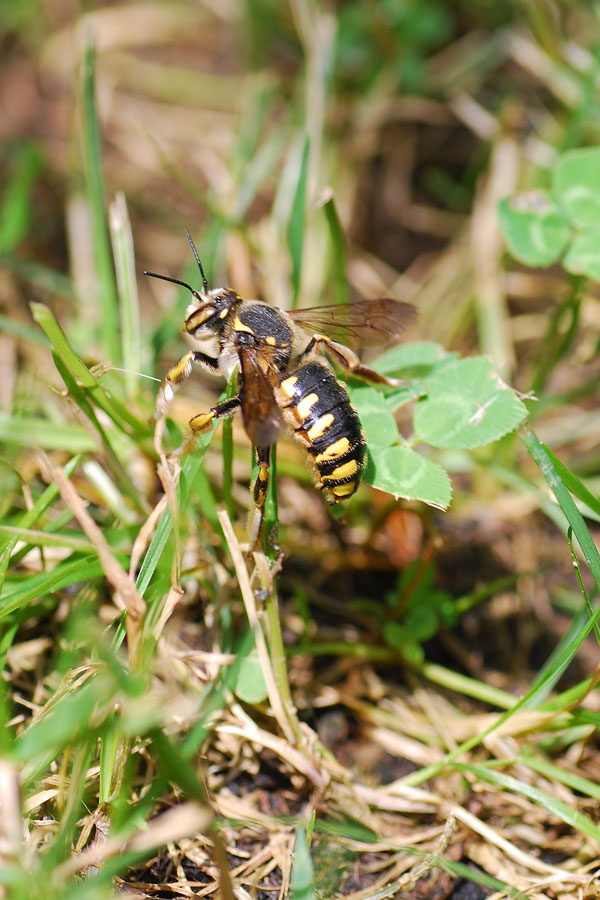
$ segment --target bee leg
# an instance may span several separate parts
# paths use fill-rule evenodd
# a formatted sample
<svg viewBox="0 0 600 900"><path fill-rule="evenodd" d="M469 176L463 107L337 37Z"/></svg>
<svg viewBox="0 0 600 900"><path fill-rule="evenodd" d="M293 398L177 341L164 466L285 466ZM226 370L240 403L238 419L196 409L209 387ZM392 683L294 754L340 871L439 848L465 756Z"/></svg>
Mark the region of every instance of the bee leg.
<svg viewBox="0 0 600 900"><path fill-rule="evenodd" d="M157 396L154 417L156 419L166 416L174 396L174 386L188 378L191 373L193 364L198 364L214 374L218 374L218 360L198 351L189 351L170 369L161 385Z"/></svg>
<svg viewBox="0 0 600 900"><path fill-rule="evenodd" d="M320 350L322 346L337 363L349 373L366 381L377 384L384 384L390 386L398 386L405 383L401 380L386 376L362 364L358 356L349 348L323 335L316 334L312 338L302 356L306 356L316 350Z"/></svg>
<svg viewBox="0 0 600 900"><path fill-rule="evenodd" d="M248 538L251 551L256 549L261 536L261 532L264 515L264 506L268 488L269 478L270 452L270 446L265 447L257 447L256 451L258 467L258 473L253 488L254 509L251 514L248 529Z"/></svg>
<svg viewBox="0 0 600 900"><path fill-rule="evenodd" d="M189 420L190 431L182 443L180 447L171 454L172 458L183 456L193 450L196 442L197 436L207 430L214 419L225 418L233 416L239 408L241 403L241 398L238 396L224 401L212 408L207 412L196 415Z"/></svg>

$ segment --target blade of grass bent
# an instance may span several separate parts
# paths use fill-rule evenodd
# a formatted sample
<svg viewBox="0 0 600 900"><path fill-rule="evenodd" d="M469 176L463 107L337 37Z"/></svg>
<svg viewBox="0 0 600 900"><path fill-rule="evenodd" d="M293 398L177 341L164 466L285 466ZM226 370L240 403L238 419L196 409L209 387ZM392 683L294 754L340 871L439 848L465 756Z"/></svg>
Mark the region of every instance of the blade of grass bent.
<svg viewBox="0 0 600 900"><path fill-rule="evenodd" d="M148 437L150 433L149 426L135 417L126 406L118 402L114 397L107 394L99 382L72 348L66 336L48 307L40 303L32 303L30 307L34 318L50 340L56 352L73 376L84 389L88 391L94 401L115 423L122 430L138 438Z"/></svg>

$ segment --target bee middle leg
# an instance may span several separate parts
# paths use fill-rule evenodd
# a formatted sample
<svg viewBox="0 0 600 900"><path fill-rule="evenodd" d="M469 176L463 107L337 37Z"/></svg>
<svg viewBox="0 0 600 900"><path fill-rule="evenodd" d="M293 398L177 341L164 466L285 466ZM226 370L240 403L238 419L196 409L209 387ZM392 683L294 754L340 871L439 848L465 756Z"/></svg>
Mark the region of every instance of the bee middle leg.
<svg viewBox="0 0 600 900"><path fill-rule="evenodd" d="M261 536L261 532L264 516L264 506L268 488L269 481L270 447L256 447L256 451L258 467L258 472L252 489L254 504L254 508L251 514L248 529L248 536L249 544L252 550L256 549Z"/></svg>
<svg viewBox="0 0 600 900"><path fill-rule="evenodd" d="M401 380L393 378L382 374L361 363L359 357L349 348L323 335L314 334L301 357L308 356L313 350L319 350L322 346L337 363L349 373L371 383L380 384L397 387L405 383Z"/></svg>
<svg viewBox="0 0 600 900"><path fill-rule="evenodd" d="M196 442L197 436L207 430L214 419L233 417L241 405L241 399L239 395L221 402L207 412L196 415L189 420L190 431L187 435L179 448L171 454L171 457L178 457L188 454L194 447Z"/></svg>

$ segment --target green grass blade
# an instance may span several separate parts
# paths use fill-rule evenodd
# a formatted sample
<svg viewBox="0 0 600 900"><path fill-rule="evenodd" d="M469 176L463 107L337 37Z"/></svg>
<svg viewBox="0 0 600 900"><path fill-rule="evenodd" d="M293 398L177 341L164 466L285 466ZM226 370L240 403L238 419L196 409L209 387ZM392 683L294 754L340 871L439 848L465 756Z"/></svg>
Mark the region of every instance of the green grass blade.
<svg viewBox="0 0 600 900"><path fill-rule="evenodd" d="M121 329L121 342L123 366L125 370L125 383L127 396L130 400L137 396L139 376L141 365L141 328L136 276L133 239L125 196L120 191L110 208L110 226L118 289Z"/></svg>
<svg viewBox="0 0 600 900"><path fill-rule="evenodd" d="M293 864L290 879L291 895L294 900L316 900L317 895L314 886L314 872L306 832L304 826L298 826L294 845L293 858Z"/></svg>
<svg viewBox="0 0 600 900"><path fill-rule="evenodd" d="M0 255L0 265L8 269L33 286L50 292L74 301L76 297L71 279L61 273L34 261Z"/></svg>
<svg viewBox="0 0 600 900"><path fill-rule="evenodd" d="M600 499L589 490L573 472L564 465L548 447L545 447L546 454L552 462L557 474L562 480L567 489L598 516L600 516Z"/></svg>
<svg viewBox="0 0 600 900"><path fill-rule="evenodd" d="M208 805L208 797L206 789L201 781L197 776L195 768L188 761L177 745L161 731L157 729L151 732L152 747L161 762L161 770L172 783L182 789L188 797L194 799L202 805Z"/></svg>
<svg viewBox="0 0 600 900"><path fill-rule="evenodd" d="M600 802L600 785L585 778L577 775L532 754L524 750L520 758L523 763L530 768L552 780L566 785L575 791L588 796Z"/></svg>
<svg viewBox="0 0 600 900"><path fill-rule="evenodd" d="M0 209L0 254L11 254L29 232L34 213L33 189L42 164L42 157L39 149L34 143L24 143L20 148L20 154L14 171L4 188L3 197Z"/></svg>
<svg viewBox="0 0 600 900"><path fill-rule="evenodd" d="M32 303L31 308L33 316L50 340L57 354L82 388L88 391L94 401L115 423L122 430L139 438L150 436L150 426L136 418L125 405L106 393L100 383L72 348L67 338L49 308L43 304L37 303Z"/></svg>
<svg viewBox="0 0 600 900"><path fill-rule="evenodd" d="M0 600L0 621L6 618L14 612L27 606L30 602L39 598L47 592L57 591L86 579L98 577L103 574L101 566L96 557L87 557L74 561L62 563L50 572L28 577L22 586L5 593Z"/></svg>
<svg viewBox="0 0 600 900"><path fill-rule="evenodd" d="M11 536L15 541L25 541L31 546L60 547L66 547L74 551L85 552L89 552L93 550L91 543L86 539L73 534L66 534L64 531L59 534L54 534L47 531L38 531L19 527L0 524L0 539L4 536Z"/></svg>
<svg viewBox="0 0 600 900"><path fill-rule="evenodd" d="M546 447L538 439L532 430L524 426L520 430L521 438L526 448L540 469L569 523L578 542L584 557L594 579L596 586L600 591L600 555L585 523L558 471Z"/></svg>
<svg viewBox="0 0 600 900"><path fill-rule="evenodd" d="M107 360L116 366L122 363L119 344L116 286L105 215L103 178L101 160L101 138L95 98L95 75L94 71L95 51L93 44L88 42L84 55L83 82L83 121L86 179L87 194L92 223L95 258L99 282L100 328L101 343Z"/></svg>
<svg viewBox="0 0 600 900"><path fill-rule="evenodd" d="M58 496L58 489L53 482L43 492L30 509L23 514L19 521L19 527L23 529L29 529L50 506ZM17 536L0 536L0 593L1 593L11 556L19 539ZM80 461L80 456L75 456L64 466L64 471L68 479L72 475Z"/></svg>
<svg viewBox="0 0 600 900"><path fill-rule="evenodd" d="M141 596L144 597L163 554L173 527L171 511L168 507L163 514L154 533L151 543L143 559L136 581L136 586ZM180 509L185 509L188 499L189 488L194 481L194 473L207 449L216 429L216 423L208 432L200 436L198 449L183 460L182 471L177 491L177 498ZM145 622L147 630L151 631L157 622L161 611L161 603L150 604Z"/></svg>
<svg viewBox="0 0 600 900"><path fill-rule="evenodd" d="M304 237L309 150L309 140L306 136L304 144L300 169L293 202L288 231L288 243L292 264L292 285L293 289L292 302L292 309L296 308L298 302L300 287Z"/></svg>
<svg viewBox="0 0 600 900"><path fill-rule="evenodd" d="M514 793L521 794L534 802L595 842L600 842L600 828L586 816L552 795L514 777L494 770L481 765L454 763L453 765L458 771L469 773L486 782L500 787Z"/></svg>
<svg viewBox="0 0 600 900"><path fill-rule="evenodd" d="M333 195L327 199L323 206L330 234L333 281L334 292L333 297L335 303L342 304L347 303L349 298L346 268L347 264L347 252L345 236L339 218Z"/></svg>
<svg viewBox="0 0 600 900"><path fill-rule="evenodd" d="M16 417L6 413L0 413L0 440L12 444L29 447L35 446L45 449L57 449L66 450L77 453L97 450L97 444L82 426L69 423L61 423L35 418L24 418Z"/></svg>
<svg viewBox="0 0 600 900"><path fill-rule="evenodd" d="M11 319L7 316L0 314L0 333L9 334L22 339L47 346L50 345L45 335L41 334L37 329L18 321Z"/></svg>
<svg viewBox="0 0 600 900"><path fill-rule="evenodd" d="M278 521L278 496L277 473L277 445L273 444L271 450L268 491L265 499L264 514L264 525L263 532L266 545L266 553L273 560L275 556L275 550Z"/></svg>

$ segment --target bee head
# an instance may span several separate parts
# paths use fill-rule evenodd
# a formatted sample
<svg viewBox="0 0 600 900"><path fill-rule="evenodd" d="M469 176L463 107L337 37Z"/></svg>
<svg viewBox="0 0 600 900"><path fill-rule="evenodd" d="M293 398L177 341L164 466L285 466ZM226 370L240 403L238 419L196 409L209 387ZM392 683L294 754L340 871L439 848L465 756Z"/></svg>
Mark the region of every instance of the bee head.
<svg viewBox="0 0 600 900"><path fill-rule="evenodd" d="M192 293L193 301L187 311L183 328L186 333L197 338L208 337L217 333L221 330L232 306L241 300L234 291L224 288L209 290L208 283L198 253L187 227L185 231L201 275L203 287L201 291L197 291L184 281L167 276L144 270L144 275L161 279L184 287Z"/></svg>
<svg viewBox="0 0 600 900"><path fill-rule="evenodd" d="M201 338L219 333L223 327L232 307L240 302L240 298L233 290L226 288L220 288L209 291L202 299L200 306L193 304L188 308L183 330L192 337Z"/></svg>

